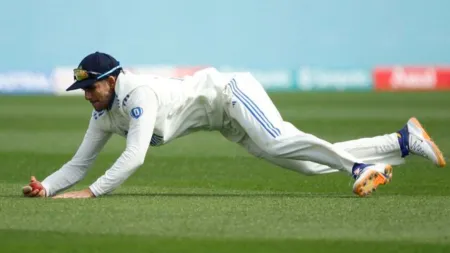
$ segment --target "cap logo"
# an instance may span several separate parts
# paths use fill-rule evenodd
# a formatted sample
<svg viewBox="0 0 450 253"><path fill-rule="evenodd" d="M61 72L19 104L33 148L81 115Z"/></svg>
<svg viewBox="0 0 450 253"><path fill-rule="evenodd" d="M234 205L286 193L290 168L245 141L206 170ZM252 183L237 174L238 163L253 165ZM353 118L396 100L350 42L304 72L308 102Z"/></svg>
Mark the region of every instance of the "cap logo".
<svg viewBox="0 0 450 253"><path fill-rule="evenodd" d="M74 79L78 81L81 81L86 79L89 78L89 74L88 71L84 70L83 70L81 66L80 66L72 71L74 71Z"/></svg>

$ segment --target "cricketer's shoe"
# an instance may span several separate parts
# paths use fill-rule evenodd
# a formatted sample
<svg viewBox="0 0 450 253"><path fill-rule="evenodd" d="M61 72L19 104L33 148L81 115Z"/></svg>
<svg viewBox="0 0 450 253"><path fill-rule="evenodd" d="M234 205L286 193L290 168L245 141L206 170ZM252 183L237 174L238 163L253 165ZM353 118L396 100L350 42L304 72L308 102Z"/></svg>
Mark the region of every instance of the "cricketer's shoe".
<svg viewBox="0 0 450 253"><path fill-rule="evenodd" d="M392 180L392 166L387 164L355 164L355 165L352 171L353 177L356 179L353 186L353 192L359 196L364 197L369 195L376 190L379 185L384 185L388 183Z"/></svg>
<svg viewBox="0 0 450 253"><path fill-rule="evenodd" d="M443 154L427 132L418 120L417 118L413 117L408 120L406 125L399 131L397 133L400 146L402 154L402 157L406 156L410 153L424 157L432 161L436 166L440 167L444 167L446 164Z"/></svg>

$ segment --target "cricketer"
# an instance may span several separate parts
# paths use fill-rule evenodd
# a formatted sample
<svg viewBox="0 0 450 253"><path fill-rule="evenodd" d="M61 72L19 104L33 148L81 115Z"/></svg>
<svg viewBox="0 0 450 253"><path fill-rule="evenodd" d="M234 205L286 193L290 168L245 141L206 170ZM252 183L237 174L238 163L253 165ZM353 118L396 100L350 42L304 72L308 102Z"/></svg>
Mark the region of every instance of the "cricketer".
<svg viewBox="0 0 450 253"><path fill-rule="evenodd" d="M91 103L94 109L84 139L73 157L59 169L49 175L41 182L33 176L29 184L23 187L23 195L29 197L77 198L89 198L98 197L113 192L143 164L149 148L167 144L175 139L197 131L218 131L227 139L241 146L251 154L283 168L289 169L307 175L318 175L336 172L343 172L354 178L352 190L355 194L362 197L370 194L380 186L391 182L393 170L392 166L404 163L407 156L412 154L422 156L441 168L447 164L442 153L416 118L412 117L397 131L377 136L341 142L334 144L298 129L292 124L284 120L261 84L249 73L236 73L231 76L225 75L214 68L207 68L181 79L135 74L125 70L114 57L104 53L96 52L84 57L74 72L75 81L67 90L83 89L86 100ZM111 167L85 190L64 192L83 178L112 134L117 134L126 138L126 148Z"/></svg>

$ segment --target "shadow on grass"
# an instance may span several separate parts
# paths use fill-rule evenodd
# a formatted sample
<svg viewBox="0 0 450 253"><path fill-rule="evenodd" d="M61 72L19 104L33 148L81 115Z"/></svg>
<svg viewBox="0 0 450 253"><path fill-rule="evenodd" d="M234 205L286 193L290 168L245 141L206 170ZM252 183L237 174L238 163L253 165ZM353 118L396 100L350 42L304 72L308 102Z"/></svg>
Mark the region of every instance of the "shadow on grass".
<svg viewBox="0 0 450 253"><path fill-rule="evenodd" d="M114 198L141 197L145 198L162 197L185 198L253 198L257 197L272 198L334 198L359 198L356 196L333 193L314 193L310 192L290 193L183 193L179 192L171 193L160 193L150 192L148 193L115 193L108 195L103 196L100 198L107 198L109 199ZM24 195L17 194L0 194L0 198L26 198L22 196Z"/></svg>
<svg viewBox="0 0 450 253"><path fill-rule="evenodd" d="M310 192L290 193L219 193L185 193L178 192L174 193L116 193L111 195L105 196L109 198L126 197L163 197L184 198L188 197L197 198L252 198L256 197L273 198L303 198L307 197L316 198L354 198L357 196L346 195L342 194L328 193L314 193Z"/></svg>
<svg viewBox="0 0 450 253"><path fill-rule="evenodd" d="M106 198L110 199L115 198L135 198L139 197L146 198L155 198L159 197L172 198L256 198L260 197L265 198L305 198L340 199L370 199L377 198L375 199L398 197L418 197L423 196L444 197L448 195L423 194L414 194L392 193L376 193L370 196L362 198L352 194L345 194L333 192L326 193L316 192L276 192L272 193L250 192L246 193L240 192L235 193L207 192L202 193L182 192L160 192L136 193L118 192L102 196L99 198ZM19 194L0 194L0 198L26 198Z"/></svg>

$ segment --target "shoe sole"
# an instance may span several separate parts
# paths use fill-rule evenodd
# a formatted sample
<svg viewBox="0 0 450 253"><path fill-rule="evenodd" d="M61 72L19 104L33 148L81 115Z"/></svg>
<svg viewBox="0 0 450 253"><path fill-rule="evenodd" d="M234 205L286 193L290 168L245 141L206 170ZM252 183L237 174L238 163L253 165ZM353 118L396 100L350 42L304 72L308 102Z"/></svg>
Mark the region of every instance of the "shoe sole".
<svg viewBox="0 0 450 253"><path fill-rule="evenodd" d="M431 145L432 148L434 153L437 158L438 162L437 165L440 167L444 167L446 166L446 162L444 158L443 154L441 151L432 139L425 129L420 123L417 118L414 117L410 119L413 124L421 130L422 134L427 141L429 145Z"/></svg>
<svg viewBox="0 0 450 253"><path fill-rule="evenodd" d="M379 185L384 185L390 183L392 179L392 170L393 170L391 165L386 165L383 173L377 172L379 171L372 170L366 175L362 178L360 183L354 187L354 188L353 192L359 196L361 197L365 197L369 195L375 191Z"/></svg>

